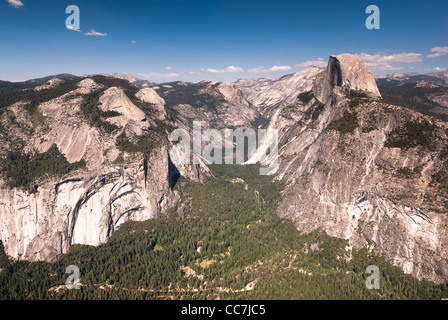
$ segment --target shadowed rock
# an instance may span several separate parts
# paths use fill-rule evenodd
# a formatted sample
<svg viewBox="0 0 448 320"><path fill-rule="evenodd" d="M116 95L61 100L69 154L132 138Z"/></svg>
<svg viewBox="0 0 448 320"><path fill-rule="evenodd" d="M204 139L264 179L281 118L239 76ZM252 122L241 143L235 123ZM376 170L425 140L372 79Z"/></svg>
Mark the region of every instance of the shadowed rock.
<svg viewBox="0 0 448 320"><path fill-rule="evenodd" d="M348 54L335 55L330 56L327 67L324 71L317 75L315 83L313 87L313 91L317 98L326 104L331 101L332 94L335 87L343 87L354 90L363 91L373 97L377 98L381 97L375 81L374 77L367 66L357 55Z"/></svg>

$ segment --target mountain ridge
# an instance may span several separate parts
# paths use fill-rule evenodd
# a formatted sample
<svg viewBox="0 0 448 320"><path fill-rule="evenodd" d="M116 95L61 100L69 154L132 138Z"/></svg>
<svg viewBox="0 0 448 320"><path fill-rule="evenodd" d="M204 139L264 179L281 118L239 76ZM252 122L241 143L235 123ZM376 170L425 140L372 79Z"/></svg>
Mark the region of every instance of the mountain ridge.
<svg viewBox="0 0 448 320"><path fill-rule="evenodd" d="M31 260L50 260L67 251L72 244L103 244L121 223L130 219L142 220L159 216L179 202L179 195L173 189L179 175L197 181L210 173L206 165L181 165L169 156L168 133L177 126L191 132L192 120L202 121L205 128L250 128L260 117L268 120L267 131L279 130L279 147L280 159L278 176L286 185L278 211L279 215L293 220L301 231L308 232L321 228L332 236L348 238L354 246L373 248L404 270L418 278L441 282L446 280L448 267L441 257L446 256L447 240L444 231L447 198L444 181L447 134L446 123L403 107L383 103L373 75L359 58L351 55L330 56L328 68L309 67L278 79L240 80L233 83L205 81L197 83L173 82L140 88L123 79L110 76L89 76L49 83L47 90L17 89L16 93L33 99L50 94L32 103L10 95L1 110L1 125L2 156L20 146L21 153L40 154L56 143L58 150L71 162L84 160L87 168L59 177L36 177L33 193L1 185L0 223L7 228L0 230L8 256ZM269 133L261 145L270 145ZM409 198L406 194L416 195L415 199Z"/></svg>

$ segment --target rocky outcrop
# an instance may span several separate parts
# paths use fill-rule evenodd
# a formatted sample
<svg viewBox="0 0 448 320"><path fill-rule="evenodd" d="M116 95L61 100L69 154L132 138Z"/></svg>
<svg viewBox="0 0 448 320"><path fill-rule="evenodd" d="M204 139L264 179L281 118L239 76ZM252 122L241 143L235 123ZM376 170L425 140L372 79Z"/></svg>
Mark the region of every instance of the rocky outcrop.
<svg viewBox="0 0 448 320"><path fill-rule="evenodd" d="M309 66L293 74L287 75L277 79L240 79L235 82L235 86L241 90L245 98L262 114L269 116L280 106L293 103L297 97L297 94L301 92L311 90L315 80L315 77L324 69L313 66Z"/></svg>
<svg viewBox="0 0 448 320"><path fill-rule="evenodd" d="M80 111L79 105L83 99L79 96L67 100L67 96L63 96L44 103L39 106L39 110L47 120L46 125L37 128L36 132L30 139L33 148L37 149L38 152L44 152L49 149L51 145L56 144L61 152L65 155L69 162L75 162L80 160L85 154L88 147L97 135L97 131L77 116ZM92 90L82 86L79 90L83 90L86 94ZM83 83L94 86L94 83Z"/></svg>
<svg viewBox="0 0 448 320"><path fill-rule="evenodd" d="M47 151L52 144L56 144L60 152L64 154L69 162L84 160L86 164L85 169L70 173L59 179L39 178L36 193L31 193L17 188L9 189L2 179L0 183L0 239L3 243L7 254L14 258L51 261L68 250L72 244L98 245L107 241L116 228L122 223L130 219L139 221L157 217L176 202L177 197L172 189L178 172L169 155L171 145L161 140L148 157L138 154L128 154L117 148L116 139L122 132L131 132L135 135L140 135L155 121L134 105L121 88L113 87L107 89L90 78L79 80L73 91L41 104L37 107L36 114L41 116L37 126L18 104L8 107L8 111L17 115L16 121L7 123L10 128L8 146L15 137L25 142L24 150L29 153L41 153ZM107 134L89 124L80 114L84 96L97 89L105 90L99 97L98 106L102 111L115 111L119 114L105 119L119 127L115 133ZM124 160L116 161L120 154Z"/></svg>
<svg viewBox="0 0 448 320"><path fill-rule="evenodd" d="M66 157L69 162L75 162L82 159L86 162L88 170L98 170L105 163L114 161L119 154L115 144L115 136L101 134L97 128L90 125L80 115L83 96L103 87L91 79L87 78L78 82L77 89L39 105L38 110L43 116L43 124L34 128L31 136L21 138L28 142L25 148L28 152L36 151L40 153L47 151L54 143ZM133 104L121 89L113 87L106 90L101 96L99 106L104 111L117 111L119 116L106 119L119 127L140 135L143 130L149 126L148 122L142 122L141 119L146 117L144 113ZM20 118L23 112L18 110L17 114Z"/></svg>
<svg viewBox="0 0 448 320"><path fill-rule="evenodd" d="M165 100L159 96L155 90L151 88L144 88L139 91L136 95L136 97L143 101L153 104L153 105L157 111L157 116L156 114L157 119L161 120L165 120L167 115L165 108Z"/></svg>
<svg viewBox="0 0 448 320"><path fill-rule="evenodd" d="M37 86L33 89L36 91L40 91L46 89L50 89L55 87L59 85L63 80L57 78L53 78L40 85Z"/></svg>
<svg viewBox="0 0 448 320"><path fill-rule="evenodd" d="M113 73L112 76L113 77L120 79L123 79L129 81L131 83L133 83L140 80L131 75L126 73Z"/></svg>
<svg viewBox="0 0 448 320"><path fill-rule="evenodd" d="M309 123L315 130L298 131L303 129L293 125L287 129L287 113L280 114L278 125L282 128L281 141L280 176L287 186L278 212L281 216L293 219L301 231L308 232L320 227L330 235L347 239L357 248L370 247L407 272L419 278L440 282L448 279L448 266L444 258L448 253L447 220L443 204L434 209L436 191L431 187L432 175L442 169L431 158L438 155L417 148L405 151L398 148L389 148L384 145L391 131L402 126L396 118L406 119L404 123L418 119L421 115L408 116L408 110L391 110L379 103L372 102L356 108L359 126L351 133L343 134L337 131L328 129L332 122L331 107L327 107L317 122ZM440 139L447 143L442 127ZM336 108L347 110L336 101ZM380 115L375 120L375 114Z"/></svg>
<svg viewBox="0 0 448 320"><path fill-rule="evenodd" d="M353 90L362 91L369 94L373 97L377 98L381 96L377 87L374 77L369 69L361 59L355 55L347 54L339 54L341 55L330 56L326 69L317 76L313 87L313 91L317 98L324 103L328 103L331 99L332 93L334 87L345 87Z"/></svg>
<svg viewBox="0 0 448 320"><path fill-rule="evenodd" d="M348 239L354 247L359 248L366 246L376 251L407 272L418 278L441 282L448 280L448 264L444 257L448 255L448 220L446 214L447 193L444 187L434 183L433 176L446 169L441 165L444 149L448 143L448 125L403 107L392 106L375 99L378 95L370 74L352 74L353 70L364 71L367 67L360 65L358 59L350 59L344 55L330 58L329 65L325 71L318 75L314 89L315 95L326 101L325 105L319 104L319 99L313 98L307 104L297 99L292 105L282 107L275 112L267 131L277 129L279 133L279 177L286 185L278 212L280 216L292 219L300 231L307 232L320 228L333 236ZM402 131L411 124L423 122L431 127L431 147L412 144L409 148L389 147L388 142L393 132ZM349 98L350 90L357 90L367 94L366 98Z"/></svg>
<svg viewBox="0 0 448 320"><path fill-rule="evenodd" d="M169 109L176 114L174 121L174 125L184 128L188 130L192 130L193 121L203 121L205 130L208 127L220 130L221 129L234 127L243 128L251 127L251 123L259 114L244 97L242 92L235 84L226 82L202 81L196 84L177 82L175 88L169 85L164 85L156 88L159 95L166 100L171 99ZM169 95L177 90L177 94Z"/></svg>
<svg viewBox="0 0 448 320"><path fill-rule="evenodd" d="M81 172L71 175L60 181L50 180L40 185L36 193L32 194L16 189L1 189L0 194L0 237L9 256L22 259L51 261L67 251L72 244L98 245L107 241L118 226L128 220L141 221L156 217L174 204L177 199L170 185L171 166L167 148L163 147L153 152L149 158L139 163L124 165L108 165L95 172Z"/></svg>
<svg viewBox="0 0 448 320"><path fill-rule="evenodd" d="M277 213L293 220L301 231L308 233L320 227L330 235L348 239L355 248L367 247L378 252L399 267L418 278L440 282L448 280L448 220L447 216L448 200L446 182L435 177L444 177L448 139L448 124L406 108L383 103L371 72L360 59L352 55L344 54L330 57L327 68L308 67L294 74L277 79L260 79L242 80L232 83L204 81L196 84L178 82L140 90L136 97L156 107L155 115L162 121L169 114L170 124L191 132L194 121L202 121L202 129L251 128L255 119L261 116L271 119L259 149L247 163L260 161L274 138L273 131L278 130L279 149L278 178L284 183L283 197ZM176 163L177 156L169 157L170 144L162 145L154 151L149 159L125 158L127 165L113 165L121 151L116 148L114 135L104 135L78 118L81 96L101 86L88 78L79 82L78 89L66 96L41 104L39 108L46 120L45 125L37 128L25 150L35 149L42 152L55 142L70 162L85 159L88 170L70 175L61 180L47 180L40 184L36 194L28 194L16 189L0 188L0 237L9 255L32 260L50 260L67 251L70 245L76 243L96 245L104 242L121 223L129 219L142 220L157 216L174 203L176 196L172 188L179 174L200 181L202 173L208 174L206 165L202 163L194 166ZM100 100L103 111L116 110L122 115L115 120L121 131L132 131L137 135L146 128L140 111L119 88L109 88ZM422 122L430 133L426 140L430 147L418 143L402 147L390 144L390 137ZM22 105L18 103L9 108L18 117ZM18 135L22 127L10 126L10 132ZM21 124L32 123L30 117L23 117ZM304 91L311 100L297 98Z"/></svg>
<svg viewBox="0 0 448 320"><path fill-rule="evenodd" d="M149 127L146 114L132 103L130 99L126 95L122 89L115 87L111 87L104 91L99 100L102 105L99 106L102 111L114 111L119 113L119 116L111 117L106 120L119 127L126 127L137 135L141 135L143 130Z"/></svg>

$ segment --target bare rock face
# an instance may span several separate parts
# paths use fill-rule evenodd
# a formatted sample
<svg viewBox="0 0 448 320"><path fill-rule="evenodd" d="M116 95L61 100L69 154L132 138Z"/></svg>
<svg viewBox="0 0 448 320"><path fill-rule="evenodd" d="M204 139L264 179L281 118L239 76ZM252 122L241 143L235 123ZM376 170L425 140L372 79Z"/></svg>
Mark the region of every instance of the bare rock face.
<svg viewBox="0 0 448 320"><path fill-rule="evenodd" d="M433 176L443 169L440 165L439 152L430 152L420 147L405 149L387 147L387 142L392 131L397 130L422 118L421 114L371 101L359 105L354 111L357 117L354 131L345 133L332 129L334 123L347 111L346 101L336 99L334 107L326 106L317 120L311 121L304 116L308 106L296 106L305 111L294 116L286 109L279 113L276 126L280 131L280 178L287 186L278 211L280 216L291 218L300 230L307 233L320 227L330 235L347 239L356 248L368 247L377 251L391 262L419 279L428 279L439 283L448 280L448 265L444 259L448 255L447 218L442 199L447 199L447 193L434 185ZM446 125L437 122L436 135L441 144L447 144ZM301 120L306 127L298 125Z"/></svg>
<svg viewBox="0 0 448 320"><path fill-rule="evenodd" d="M277 108L281 105L292 104L295 100L298 93L309 90L312 88L315 78L323 69L313 66L309 66L293 74L286 75L278 79L240 79L235 82L235 86L239 88L243 93L244 97L261 113L268 115L272 113L272 108Z"/></svg>
<svg viewBox="0 0 448 320"><path fill-rule="evenodd" d="M102 85L97 84L94 80L90 78L86 78L78 83L78 88L75 93L79 93L84 94L89 93L93 90L94 90L98 89L102 87Z"/></svg>
<svg viewBox="0 0 448 320"><path fill-rule="evenodd" d="M91 126L79 115L81 111L80 106L83 100L83 95L103 87L88 77L77 84L77 89L61 96L41 104L38 108L45 120L43 125L37 127L33 135L24 139L29 141L27 151L35 150L40 153L47 151L54 143L66 157L69 162L74 162L84 159L89 170L98 170L106 161L113 161L119 154L115 147L115 141L113 136L101 135L97 128ZM102 96L104 104L100 106L104 110L117 110L122 115L111 121L120 126L127 126L131 130L139 133L149 124L140 122L139 117L144 117L143 112L132 104L121 89L113 88Z"/></svg>
<svg viewBox="0 0 448 320"><path fill-rule="evenodd" d="M283 198L277 212L280 216L292 219L301 231L308 233L320 227L332 236L348 239L355 248L367 247L376 251L407 272L420 279L428 279L439 283L448 280L448 220L447 216L448 200L445 173L448 167L448 127L446 123L403 107L389 105L379 100L380 94L370 70L357 56L346 54L330 57L327 68L308 67L294 74L277 79L258 79L240 80L233 83L205 81L197 84L183 83L143 89L137 93L137 98L153 104L160 119L166 119L166 108L175 115L171 124L191 132L193 121L202 121L202 130L235 127L247 129L260 114L271 119L261 147L247 163L254 163L263 158L263 148L270 146L274 130L278 130L279 154L278 179L284 182ZM33 260L52 260L75 243L95 245L103 243L120 224L129 219L142 220L155 217L175 203L177 197L171 187L176 173L200 182L202 174L208 174L206 165L182 165L168 155L172 145L164 145L154 150L149 159L127 161L125 165L112 165L118 154L114 135L105 135L79 118L80 95L102 87L89 78L79 81L76 91L40 105L39 110L46 120L44 125L35 129L33 137L25 148L44 152L55 142L70 162L85 159L88 171L72 173L60 180L46 180L34 194L4 187L0 180L0 237L9 256ZM143 115L120 88L108 88L101 98L101 110L116 110L122 115L113 120L122 130L130 130L137 134L147 125L139 120ZM426 146L418 143L403 147L389 144L393 135L422 124L429 132ZM20 102L9 108L24 125L32 121L17 114L22 110ZM307 102L301 101L297 96L307 90L311 99ZM356 100L350 97L350 90L362 92ZM11 127L10 132L18 136L22 127ZM180 96L179 101L174 101L170 93L175 90ZM444 95L436 98L444 101Z"/></svg>
<svg viewBox="0 0 448 320"><path fill-rule="evenodd" d="M142 130L149 127L148 121L143 121L146 117L145 113L133 104L123 91L121 88L111 87L104 92L100 99L101 104L100 109L104 111L116 111L122 115L115 117L113 117L106 120L119 127L124 127L126 126L132 130L135 134L140 135L142 134Z"/></svg>
<svg viewBox="0 0 448 320"><path fill-rule="evenodd" d="M76 98L70 101L63 102L64 96L42 104L39 108L42 112L43 116L50 120L46 128L40 128L35 136L33 140L35 148L41 152L45 152L52 144L56 144L61 152L65 154L69 162L75 162L80 160L83 156L94 134L93 129L75 115L81 110L79 108L80 98Z"/></svg>
<svg viewBox="0 0 448 320"><path fill-rule="evenodd" d="M373 97L381 97L374 78L369 69L361 59L355 55L349 54L341 54L334 56L330 56L327 68L317 76L313 89L313 91L317 98L324 103L328 103L331 99L332 92L334 87L344 87L367 93Z"/></svg>
<svg viewBox="0 0 448 320"><path fill-rule="evenodd" d="M9 137L20 137L26 144L24 148L26 152L42 153L48 150L52 144L56 144L60 152L64 154L69 162L84 160L87 168L67 174L61 178L44 178L38 182L37 192L31 193L17 188L9 189L2 179L0 183L0 238L4 245L6 253L13 258L51 261L67 251L72 244L98 245L107 241L116 228L122 223L130 219L139 221L157 217L177 201L177 196L172 189L176 170L169 156L170 145L163 143L155 148L147 158L137 154L123 154L116 146L116 136L128 129L139 135L148 125L148 121L140 121L147 115L132 103L121 88L114 87L106 89L89 77L78 82L74 90L39 105L36 112L41 114L40 125L34 125L18 103L7 108L17 116L17 124L9 123L11 129ZM104 111L117 111L120 115L106 119L119 126L118 132L107 134L88 124L80 114L84 95L98 89L105 90L99 100L99 107ZM126 164L113 164L120 153L126 158ZM31 136L19 135L24 132L32 132ZM34 130L24 130L28 126Z"/></svg>
<svg viewBox="0 0 448 320"><path fill-rule="evenodd" d="M51 180L40 186L36 194L29 194L17 189L0 189L0 238L3 242L7 254L12 257L34 261L39 260L51 261L67 251L72 244L98 245L107 241L117 227L127 220L141 221L156 217L177 201L177 197L170 187L170 166L167 148L158 149L146 160L140 163L103 166L100 170L93 172L79 172L62 181Z"/></svg>
<svg viewBox="0 0 448 320"><path fill-rule="evenodd" d="M119 79L123 79L129 81L130 83L134 83L134 82L138 81L138 79L131 75L126 73L113 73L112 76Z"/></svg>
<svg viewBox="0 0 448 320"><path fill-rule="evenodd" d="M210 128L219 129L234 127L243 128L250 127L253 120L257 117L258 113L244 97L242 92L239 87L232 83L224 82L206 81L202 81L196 84L191 84L176 82L176 86L184 86L190 89L187 96L180 97L177 104L172 102L171 108L176 112L175 125L188 130L192 130L193 121L204 121L204 129ZM185 103L184 100L193 100L197 99L198 103L194 105L191 103ZM171 89L165 93L165 94L176 89L172 89L170 85L163 85L163 87ZM207 102L200 101L205 99Z"/></svg>
<svg viewBox="0 0 448 320"><path fill-rule="evenodd" d="M224 127L246 127L250 126L250 122L257 116L257 112L251 108L249 103L244 97L240 89L232 83L224 82L220 82L218 86L218 90L223 96L226 102L222 104L222 107L217 109L217 119L222 121Z"/></svg>
<svg viewBox="0 0 448 320"><path fill-rule="evenodd" d="M98 169L104 161L103 153L104 147L112 143L110 137L100 137L99 133L97 129L87 124L79 115L81 111L80 106L83 98L82 96L102 87L93 80L89 78L80 81L77 85L77 89L68 93L39 105L38 110L42 115L44 119L44 124L35 128L34 134L30 137L22 138L28 141L28 145L25 149L29 151L35 150L40 153L47 151L55 143L58 148L66 157L69 162L75 162L84 158L89 169Z"/></svg>
<svg viewBox="0 0 448 320"><path fill-rule="evenodd" d="M219 92L224 96L225 100L235 106L243 106L247 108L249 104L246 99L245 100L241 90L234 85L234 84L227 82L223 82L219 83L218 88Z"/></svg>
<svg viewBox="0 0 448 320"><path fill-rule="evenodd" d="M58 86L62 81L61 79L55 78L47 81L41 85L35 87L34 89L35 91L39 91L45 89L50 89Z"/></svg>
<svg viewBox="0 0 448 320"><path fill-rule="evenodd" d="M307 232L320 228L333 236L348 239L355 248L369 247L387 258L391 262L419 279L428 279L439 283L448 280L448 264L445 258L448 254L447 209L448 197L446 183L439 182L434 178L447 171L443 164L446 160L445 149L448 144L448 127L446 123L405 108L386 104L378 101L379 94L370 71L358 58L348 55L330 57L327 69L318 75L313 89L315 96L307 103L297 99L292 105L281 106L274 114L267 130L278 129L279 149L279 174L277 178L285 183L282 201L278 209L278 215L294 220L300 231ZM419 126L419 122L425 129L420 134L428 135L427 145L412 144L412 136L401 138L410 145L402 147L391 145L392 137L397 134L405 134L406 128ZM350 90L362 91L366 96L355 101L347 95ZM263 141L267 146L271 141Z"/></svg>
<svg viewBox="0 0 448 320"><path fill-rule="evenodd" d="M144 88L139 91L136 95L136 97L143 101L153 104L157 111L157 119L162 120L166 119L166 115L167 115L165 108L165 100L157 94L157 93L154 89L150 88Z"/></svg>

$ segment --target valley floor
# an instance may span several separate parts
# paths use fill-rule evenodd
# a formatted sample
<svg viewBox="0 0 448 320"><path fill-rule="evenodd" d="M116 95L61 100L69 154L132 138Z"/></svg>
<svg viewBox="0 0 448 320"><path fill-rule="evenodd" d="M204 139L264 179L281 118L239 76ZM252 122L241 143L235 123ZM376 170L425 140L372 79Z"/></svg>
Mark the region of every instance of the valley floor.
<svg viewBox="0 0 448 320"><path fill-rule="evenodd" d="M259 175L257 166L210 166L215 177L206 177L203 184L181 178L175 187L183 199L163 217L142 222L129 221L121 225L108 242L97 247L73 245L68 253L62 256L55 263L10 261L0 253L0 299L360 299L440 299L448 297L448 285L438 285L425 281L419 281L365 248L361 250L352 249L346 240L330 237L319 229L309 234L301 234L291 221L279 218L275 213L280 197L281 184L267 183L268 177ZM370 265L377 265L380 271L380 289L366 289L366 267ZM79 289L67 289L65 285L68 276L65 269L70 265L78 266L80 272Z"/></svg>

